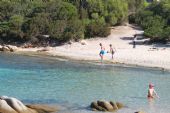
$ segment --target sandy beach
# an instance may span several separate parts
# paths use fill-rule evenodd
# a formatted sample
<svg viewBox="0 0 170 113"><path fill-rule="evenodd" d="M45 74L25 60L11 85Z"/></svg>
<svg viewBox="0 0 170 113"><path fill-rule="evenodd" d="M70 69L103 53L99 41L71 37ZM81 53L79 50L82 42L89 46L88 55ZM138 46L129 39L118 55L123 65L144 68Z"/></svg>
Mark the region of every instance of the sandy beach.
<svg viewBox="0 0 170 113"><path fill-rule="evenodd" d="M132 37L137 33L143 32L142 30L134 28L135 27L131 25L128 25L124 26L120 26L112 28L111 33L107 38L100 38L86 39L85 42L86 44L84 45L80 42L72 42L72 44L65 44L61 46L53 47L45 47L49 51L36 52L40 50L40 51L44 49L44 48L19 48L16 53L25 53L29 54L29 52L35 52L48 55L53 56L63 57L75 60L79 60L100 62L99 51L100 53L100 48L99 43L102 43L106 50L109 50L109 44L112 44L116 50L113 61L111 58L111 54L109 53L105 54L104 57L104 63L108 62L113 63L127 64L131 65L136 66L157 67L158 68L170 70L170 49L167 45L163 45L163 46L159 44L155 45L136 45L136 48L134 49L132 44L129 43L132 42Z"/></svg>

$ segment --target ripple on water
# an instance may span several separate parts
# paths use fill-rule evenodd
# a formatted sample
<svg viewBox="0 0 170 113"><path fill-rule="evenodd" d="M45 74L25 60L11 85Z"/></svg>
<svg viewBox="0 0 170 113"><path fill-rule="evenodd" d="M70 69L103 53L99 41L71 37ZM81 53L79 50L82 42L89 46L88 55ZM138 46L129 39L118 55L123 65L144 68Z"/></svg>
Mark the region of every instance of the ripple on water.
<svg viewBox="0 0 170 113"><path fill-rule="evenodd" d="M117 101L124 103L128 108L123 109L117 112L119 113L131 113L137 110L145 111L148 113L169 113L170 109L170 87L168 87L170 84L170 73L152 69L142 68L125 67L108 65L96 65L92 64L82 63L67 61L60 61L44 58L23 56L19 55L0 54L0 84L1 88L0 95L5 95L12 96L24 101L26 103L38 103L55 104L60 105L64 108L59 113L91 113L91 111L86 108L93 101L99 100L101 99ZM156 100L150 104L146 98L148 85L149 82L153 82L155 84L155 88L160 97L161 98Z"/></svg>

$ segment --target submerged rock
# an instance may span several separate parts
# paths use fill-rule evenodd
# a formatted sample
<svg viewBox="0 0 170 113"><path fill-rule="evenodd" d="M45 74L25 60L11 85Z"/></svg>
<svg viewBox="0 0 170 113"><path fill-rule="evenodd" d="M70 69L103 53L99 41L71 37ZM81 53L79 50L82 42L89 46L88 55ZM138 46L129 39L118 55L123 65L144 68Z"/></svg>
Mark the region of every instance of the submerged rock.
<svg viewBox="0 0 170 113"><path fill-rule="evenodd" d="M112 102L104 101L99 101L95 102L92 102L90 106L93 111L102 111L113 112L123 107L125 105L121 104L123 103L115 102L110 101Z"/></svg>
<svg viewBox="0 0 170 113"><path fill-rule="evenodd" d="M34 110L38 113L50 113L55 112L58 110L56 108L46 105L35 104L31 105L25 105L32 110Z"/></svg>
<svg viewBox="0 0 170 113"><path fill-rule="evenodd" d="M118 102L116 102L116 104L119 110L120 109L124 107L124 105L122 103Z"/></svg>

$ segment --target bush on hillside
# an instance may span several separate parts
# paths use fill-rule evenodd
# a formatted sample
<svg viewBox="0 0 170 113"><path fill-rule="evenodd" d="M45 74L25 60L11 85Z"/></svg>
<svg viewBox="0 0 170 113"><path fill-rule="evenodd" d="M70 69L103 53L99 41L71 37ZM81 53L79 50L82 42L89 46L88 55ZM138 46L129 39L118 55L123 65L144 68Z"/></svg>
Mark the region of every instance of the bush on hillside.
<svg viewBox="0 0 170 113"><path fill-rule="evenodd" d="M71 40L77 41L84 38L91 37L105 37L109 35L110 31L109 27L115 25L123 23L127 19L128 11L128 3L132 1L120 0L79 0L81 1L73 0L17 0L0 0L0 40L3 40L5 42L13 42L18 41L22 43L23 42L37 43L42 41L43 42L51 40L58 42L63 42ZM48 39L43 39L43 35L49 35ZM133 7L136 4L132 3Z"/></svg>
<svg viewBox="0 0 170 113"><path fill-rule="evenodd" d="M90 24L86 26L86 30L85 35L87 38L97 37L95 36L100 37L108 37L106 36L110 35L110 28L106 25L102 26L104 25L100 25L96 23L92 23L94 24Z"/></svg>
<svg viewBox="0 0 170 113"><path fill-rule="evenodd" d="M169 18L170 12L170 1L166 0L168 1L155 2L151 4L146 8L143 10L139 12L135 15L135 23L136 23L142 27L144 29L145 33L146 36L151 38L151 41L158 41L165 42L169 40L170 36L170 16ZM134 21L134 17L130 19Z"/></svg>

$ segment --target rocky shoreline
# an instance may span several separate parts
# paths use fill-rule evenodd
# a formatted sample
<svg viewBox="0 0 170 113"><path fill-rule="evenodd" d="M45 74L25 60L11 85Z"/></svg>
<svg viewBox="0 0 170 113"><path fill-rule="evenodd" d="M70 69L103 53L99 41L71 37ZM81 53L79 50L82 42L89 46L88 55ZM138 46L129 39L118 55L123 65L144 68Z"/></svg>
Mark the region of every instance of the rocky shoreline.
<svg viewBox="0 0 170 113"><path fill-rule="evenodd" d="M59 107L57 107L41 104L30 104L26 105L24 104L19 100L13 97L4 96L0 96L0 112L5 113L57 113L59 111ZM122 103L118 102L109 101L101 100L97 100L99 101L95 101L90 104L91 111L95 111L110 112L118 112L116 111L122 108L125 107ZM136 113L146 113L142 111L135 111L137 112L133 112Z"/></svg>

